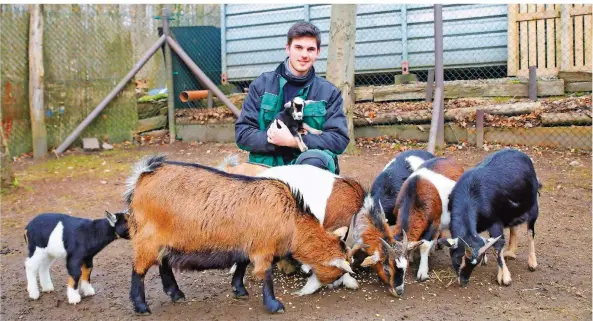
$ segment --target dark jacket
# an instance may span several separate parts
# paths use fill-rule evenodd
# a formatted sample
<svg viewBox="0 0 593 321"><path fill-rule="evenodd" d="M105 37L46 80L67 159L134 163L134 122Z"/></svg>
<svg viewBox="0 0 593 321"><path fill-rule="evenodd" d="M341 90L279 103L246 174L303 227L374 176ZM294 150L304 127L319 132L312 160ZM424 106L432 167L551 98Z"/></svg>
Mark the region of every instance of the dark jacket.
<svg viewBox="0 0 593 321"><path fill-rule="evenodd" d="M241 148L250 152L250 161L260 162L252 156L264 157L268 156L272 157L281 155L285 160L297 158L300 151L297 149L278 146L268 143L266 132L270 123L281 109L284 100L281 88L286 82L292 79L285 79L290 76L283 72L283 63L274 71L264 73L252 82L249 88L249 92L243 104L241 113L235 124L235 136L237 145ZM304 111L304 121L311 126L324 132L320 135L307 134L303 136L303 140L309 149L326 150L336 155L343 153L349 142L347 120L343 111L343 102L340 91L328 81L314 74L307 82L297 96L301 96L305 99L315 101L315 103L307 105ZM274 166L283 164L270 164ZM311 72L316 72L312 68Z"/></svg>

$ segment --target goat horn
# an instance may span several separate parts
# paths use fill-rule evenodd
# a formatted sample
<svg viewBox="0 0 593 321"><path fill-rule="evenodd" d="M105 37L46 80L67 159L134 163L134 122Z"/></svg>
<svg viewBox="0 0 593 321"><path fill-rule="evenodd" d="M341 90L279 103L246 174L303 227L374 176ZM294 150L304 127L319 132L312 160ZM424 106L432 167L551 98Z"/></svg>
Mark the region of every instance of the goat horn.
<svg viewBox="0 0 593 321"><path fill-rule="evenodd" d="M346 260L342 259L338 259L340 260L335 260L329 264L332 266L334 266L341 269L341 270L354 274L349 264Z"/></svg>
<svg viewBox="0 0 593 321"><path fill-rule="evenodd" d="M395 249L386 241L382 238L379 238L384 245L385 245L388 250L388 255L391 257L395 257L396 253L395 254Z"/></svg>
<svg viewBox="0 0 593 321"><path fill-rule="evenodd" d="M492 238L483 246L479 249L478 254L481 255L487 251L490 247L502 237L502 235L499 236L493 239Z"/></svg>
<svg viewBox="0 0 593 321"><path fill-rule="evenodd" d="M402 241L405 246L406 248L407 246L408 241L407 234L405 231L405 230L402 229L403 235L403 239Z"/></svg>

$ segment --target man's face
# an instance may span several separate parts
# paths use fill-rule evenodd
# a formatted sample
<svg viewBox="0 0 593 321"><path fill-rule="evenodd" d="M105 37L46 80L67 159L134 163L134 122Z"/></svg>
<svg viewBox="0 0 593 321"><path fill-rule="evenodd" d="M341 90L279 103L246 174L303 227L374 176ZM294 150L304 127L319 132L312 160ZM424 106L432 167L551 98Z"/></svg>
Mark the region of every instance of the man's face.
<svg viewBox="0 0 593 321"><path fill-rule="evenodd" d="M317 47L317 42L315 37L302 37L298 38L294 38L291 44L286 46L286 52L289 58L289 64L291 68L291 72L297 76L302 76L306 75L313 65L317 58L320 51Z"/></svg>

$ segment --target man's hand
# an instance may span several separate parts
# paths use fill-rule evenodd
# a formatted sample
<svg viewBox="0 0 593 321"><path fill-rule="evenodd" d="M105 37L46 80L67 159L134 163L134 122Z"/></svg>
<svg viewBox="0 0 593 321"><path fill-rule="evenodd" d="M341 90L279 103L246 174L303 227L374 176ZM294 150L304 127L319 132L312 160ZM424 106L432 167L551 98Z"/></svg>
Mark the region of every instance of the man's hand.
<svg viewBox="0 0 593 321"><path fill-rule="evenodd" d="M270 126L267 132L267 139L269 143L279 146L293 147L294 148L298 147L296 140L284 123L280 120L275 120ZM281 128L276 127L278 123Z"/></svg>

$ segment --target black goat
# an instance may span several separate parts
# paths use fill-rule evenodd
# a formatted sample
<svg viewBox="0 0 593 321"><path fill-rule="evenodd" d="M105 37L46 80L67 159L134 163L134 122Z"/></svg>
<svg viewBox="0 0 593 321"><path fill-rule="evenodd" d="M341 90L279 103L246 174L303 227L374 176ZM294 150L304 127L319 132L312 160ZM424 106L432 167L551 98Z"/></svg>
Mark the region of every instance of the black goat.
<svg viewBox="0 0 593 321"><path fill-rule="evenodd" d="M438 240L442 245L449 246L453 268L457 272L460 285L466 286L474 269L484 258L486 251L493 246L497 253L498 273L497 280L499 284L509 285L512 280L504 259L504 227L511 227L511 233L509 250L513 256L516 249L516 229L518 225L527 222L529 241L529 254L528 267L533 272L537 266L534 243L534 226L538 216L538 191L541 187L531 160L526 154L514 149L503 149L488 156L474 168L465 172L458 181L450 195L449 206L451 217L450 230L453 238ZM487 240L478 234L488 229L491 238Z"/></svg>

